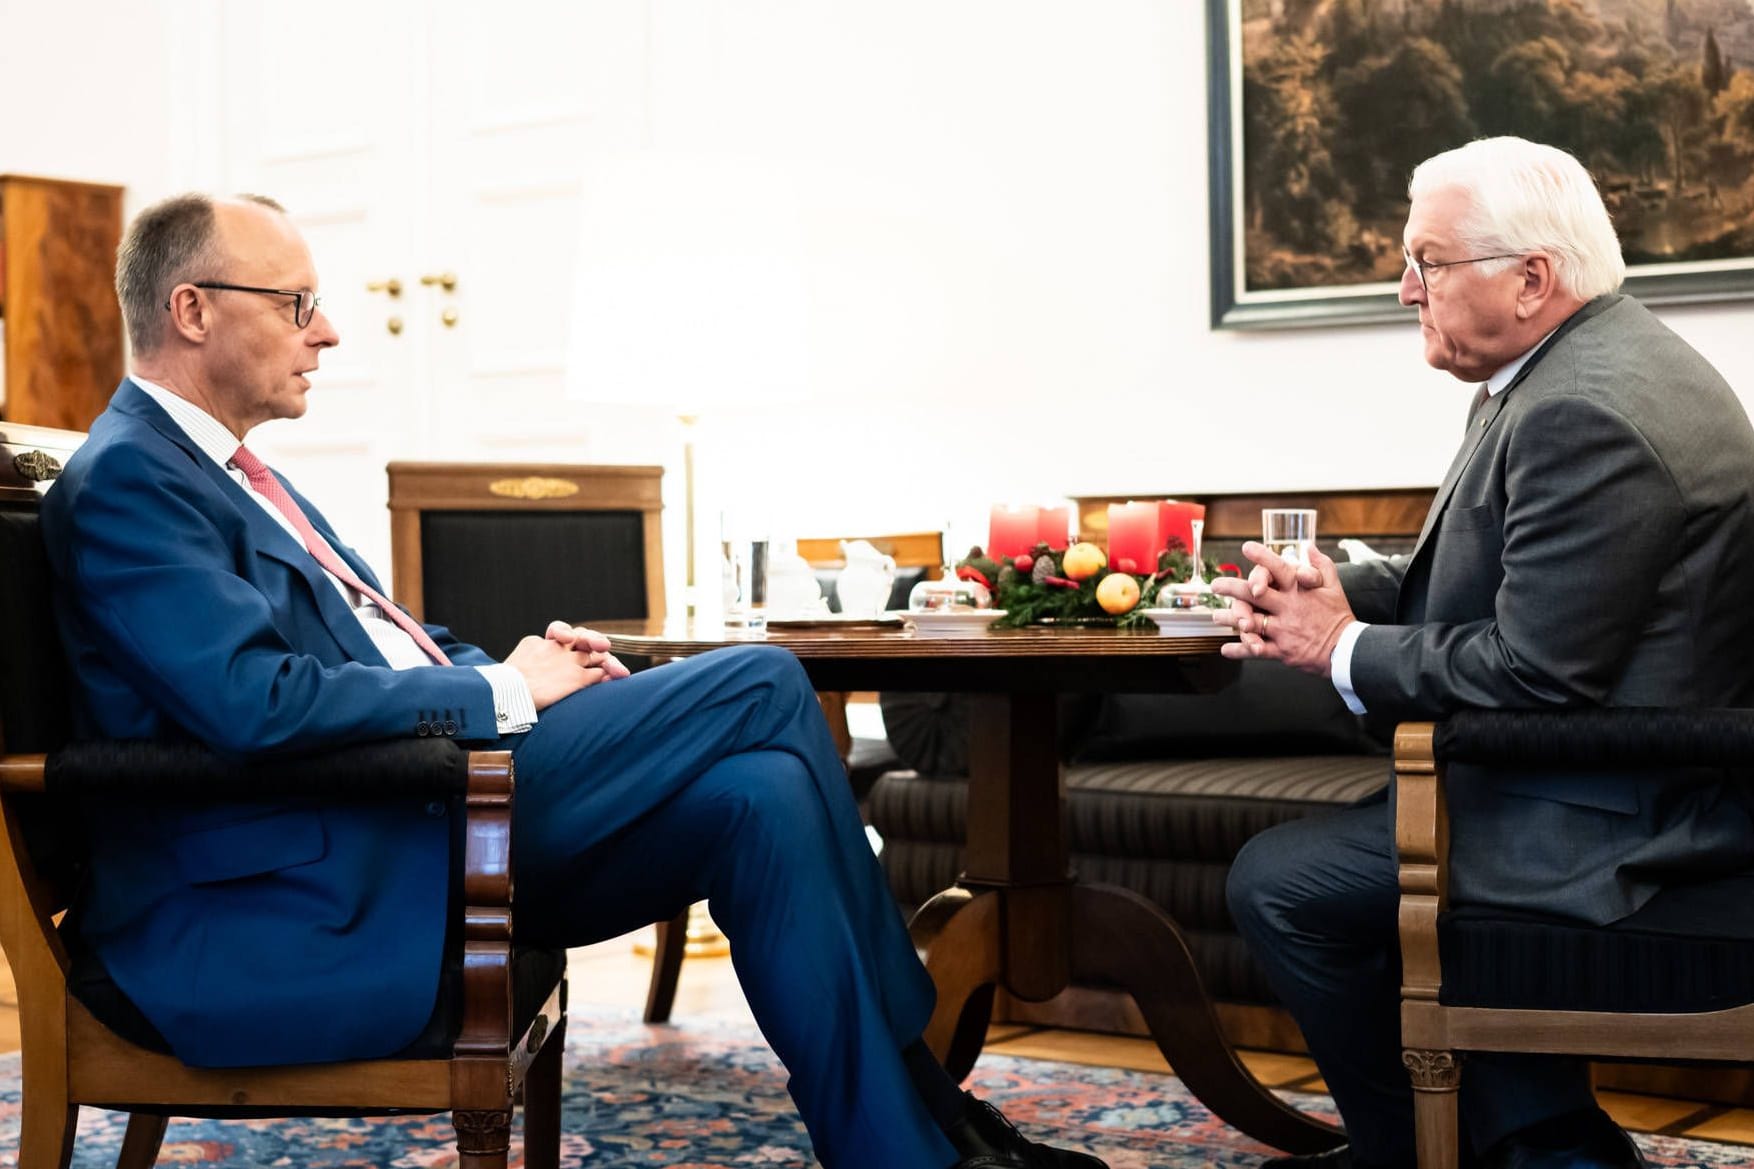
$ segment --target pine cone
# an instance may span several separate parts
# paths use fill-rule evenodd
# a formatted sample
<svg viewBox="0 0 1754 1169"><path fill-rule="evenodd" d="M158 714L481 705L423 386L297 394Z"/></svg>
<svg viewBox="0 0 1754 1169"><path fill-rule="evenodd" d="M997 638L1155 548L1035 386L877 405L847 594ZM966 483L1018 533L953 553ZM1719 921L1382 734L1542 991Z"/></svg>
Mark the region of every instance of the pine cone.
<svg viewBox="0 0 1754 1169"><path fill-rule="evenodd" d="M1048 579L1059 575L1059 568L1053 556L1045 554L1036 558L1031 570L1031 581L1038 586L1044 585Z"/></svg>

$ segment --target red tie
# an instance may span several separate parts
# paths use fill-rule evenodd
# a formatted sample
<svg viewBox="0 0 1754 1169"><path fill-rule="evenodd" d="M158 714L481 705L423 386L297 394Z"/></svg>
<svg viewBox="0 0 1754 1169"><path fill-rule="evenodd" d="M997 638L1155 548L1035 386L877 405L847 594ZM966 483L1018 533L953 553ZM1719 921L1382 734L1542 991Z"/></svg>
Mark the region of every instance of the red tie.
<svg viewBox="0 0 1754 1169"><path fill-rule="evenodd" d="M317 533L303 512L268 467L243 445L232 456L231 463L244 473L252 488L288 519L304 541L306 548L324 569L377 606L384 615L410 636L421 649L437 664L450 665L450 661L419 623L360 579Z"/></svg>

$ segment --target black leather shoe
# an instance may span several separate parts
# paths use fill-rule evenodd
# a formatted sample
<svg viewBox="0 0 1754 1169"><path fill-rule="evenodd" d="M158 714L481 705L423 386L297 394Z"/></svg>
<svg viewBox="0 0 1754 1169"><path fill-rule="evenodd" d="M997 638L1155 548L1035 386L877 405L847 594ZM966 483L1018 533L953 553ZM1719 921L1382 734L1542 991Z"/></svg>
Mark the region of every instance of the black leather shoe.
<svg viewBox="0 0 1754 1169"><path fill-rule="evenodd" d="M1349 1145L1343 1144L1332 1149L1313 1154L1291 1155L1267 1159L1262 1164L1261 1169L1352 1169L1353 1163Z"/></svg>
<svg viewBox="0 0 1754 1169"><path fill-rule="evenodd" d="M1645 1169L1645 1161L1633 1140L1599 1109L1589 1109L1549 1119L1509 1135L1498 1142L1480 1159L1481 1169Z"/></svg>
<svg viewBox="0 0 1754 1169"><path fill-rule="evenodd" d="M1108 1169L1104 1162L1088 1154L1054 1148L1027 1140L997 1109L965 1092L964 1115L946 1134L961 1159L953 1169Z"/></svg>

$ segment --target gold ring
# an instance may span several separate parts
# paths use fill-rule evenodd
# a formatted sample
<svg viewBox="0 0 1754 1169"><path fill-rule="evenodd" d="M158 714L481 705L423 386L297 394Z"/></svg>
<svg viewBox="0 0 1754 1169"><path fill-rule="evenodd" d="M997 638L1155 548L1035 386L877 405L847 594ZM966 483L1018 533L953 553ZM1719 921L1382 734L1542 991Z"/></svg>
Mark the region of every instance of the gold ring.
<svg viewBox="0 0 1754 1169"><path fill-rule="evenodd" d="M1261 635L1264 636L1268 633L1268 625L1270 621L1270 615L1263 615L1261 620L1260 631Z"/></svg>

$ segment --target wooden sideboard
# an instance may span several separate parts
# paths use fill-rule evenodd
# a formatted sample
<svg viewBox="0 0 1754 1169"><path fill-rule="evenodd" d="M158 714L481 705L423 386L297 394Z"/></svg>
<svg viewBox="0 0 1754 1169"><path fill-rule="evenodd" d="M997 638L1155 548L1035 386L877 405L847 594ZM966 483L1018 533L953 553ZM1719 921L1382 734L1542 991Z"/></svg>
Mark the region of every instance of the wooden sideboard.
<svg viewBox="0 0 1754 1169"><path fill-rule="evenodd" d="M19 424L85 431L107 403L124 372L123 324L114 289L115 258L123 223L123 187L14 175L0 175L0 325L4 330L4 398L0 418Z"/></svg>
<svg viewBox="0 0 1754 1169"><path fill-rule="evenodd" d="M1080 539L1106 543L1108 505L1135 499L1173 498L1206 504L1205 541L1234 542L1260 538L1262 508L1316 508L1318 537L1331 533L1367 540L1412 540L1418 535L1435 494L1435 487L1407 488L1318 490L1314 491L1159 494L1154 492L1127 496L1074 496Z"/></svg>

